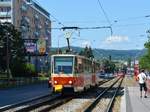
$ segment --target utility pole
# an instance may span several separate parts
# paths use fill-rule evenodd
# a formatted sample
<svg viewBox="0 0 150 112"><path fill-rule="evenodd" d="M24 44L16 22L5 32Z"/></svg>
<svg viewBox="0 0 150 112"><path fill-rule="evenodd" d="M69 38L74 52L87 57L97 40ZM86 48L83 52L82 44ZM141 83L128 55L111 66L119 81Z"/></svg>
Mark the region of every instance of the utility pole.
<svg viewBox="0 0 150 112"><path fill-rule="evenodd" d="M9 33L6 29L6 57L7 71L7 78L9 82L10 76L9 70L10 72L9 67L10 62L8 61L10 61L9 50ZM7 25L8 23L8 17L9 11L7 11L6 17ZM7 27L9 27L8 25Z"/></svg>
<svg viewBox="0 0 150 112"><path fill-rule="evenodd" d="M6 32L6 59L7 63L6 61L7 67L7 77L9 81L10 76L9 71L9 58L10 60L9 53L9 40L8 36L10 36L8 34L10 33Z"/></svg>

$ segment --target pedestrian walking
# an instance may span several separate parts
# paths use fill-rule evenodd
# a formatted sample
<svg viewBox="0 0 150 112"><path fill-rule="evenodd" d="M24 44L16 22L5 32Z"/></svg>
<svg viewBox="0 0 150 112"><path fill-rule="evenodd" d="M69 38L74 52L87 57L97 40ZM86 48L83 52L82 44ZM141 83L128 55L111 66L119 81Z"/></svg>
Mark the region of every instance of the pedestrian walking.
<svg viewBox="0 0 150 112"><path fill-rule="evenodd" d="M141 74L137 74L139 75L137 76L140 88L140 96L142 99L142 92L144 88L145 93L144 98L147 98L147 88L146 83L147 77L145 73L144 74L144 69L142 69L140 73Z"/></svg>

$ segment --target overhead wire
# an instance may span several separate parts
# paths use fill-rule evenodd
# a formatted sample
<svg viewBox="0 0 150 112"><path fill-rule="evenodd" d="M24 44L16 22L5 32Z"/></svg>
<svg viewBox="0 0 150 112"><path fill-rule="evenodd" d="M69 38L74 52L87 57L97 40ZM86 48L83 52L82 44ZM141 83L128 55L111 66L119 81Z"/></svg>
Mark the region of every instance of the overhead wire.
<svg viewBox="0 0 150 112"><path fill-rule="evenodd" d="M54 16L50 13L50 16L54 18L57 22L58 24L64 26L62 27L66 26L61 22Z"/></svg>
<svg viewBox="0 0 150 112"><path fill-rule="evenodd" d="M140 19L146 18L150 17L150 15L143 15L145 16L141 16L129 17L127 18L114 20L114 22L123 21L128 21Z"/></svg>
<svg viewBox="0 0 150 112"><path fill-rule="evenodd" d="M110 26L112 26L110 21L102 5L100 1L101 0L98 0L98 3L106 19Z"/></svg>
<svg viewBox="0 0 150 112"><path fill-rule="evenodd" d="M112 25L107 15L107 14L104 9L100 1L101 0L98 0L98 3L105 17L107 21L110 26L111 36L113 35Z"/></svg>
<svg viewBox="0 0 150 112"><path fill-rule="evenodd" d="M129 21L141 19L148 18L150 17L150 15L142 15L142 16L128 17L129 18L117 19L113 20L113 22L118 23L116 22ZM91 23L89 24L96 23L101 23L99 22L104 23L108 22L106 20L102 20L98 21L96 20L97 21L93 20L92 20L90 21L64 21L64 23L85 23L83 24ZM112 24L111 23L111 25L112 25Z"/></svg>

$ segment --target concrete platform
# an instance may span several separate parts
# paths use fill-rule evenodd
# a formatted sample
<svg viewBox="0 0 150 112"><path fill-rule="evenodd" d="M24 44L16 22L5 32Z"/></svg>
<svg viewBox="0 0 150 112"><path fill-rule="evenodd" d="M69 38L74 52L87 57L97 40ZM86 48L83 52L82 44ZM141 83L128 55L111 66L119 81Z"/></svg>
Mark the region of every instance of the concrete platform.
<svg viewBox="0 0 150 112"><path fill-rule="evenodd" d="M125 87L124 93L125 93L123 97L122 96L121 107L121 112L150 112L150 95L148 92L147 98L144 98L144 91L143 92L143 97L141 98L140 99L140 94L139 87L137 86L133 87Z"/></svg>

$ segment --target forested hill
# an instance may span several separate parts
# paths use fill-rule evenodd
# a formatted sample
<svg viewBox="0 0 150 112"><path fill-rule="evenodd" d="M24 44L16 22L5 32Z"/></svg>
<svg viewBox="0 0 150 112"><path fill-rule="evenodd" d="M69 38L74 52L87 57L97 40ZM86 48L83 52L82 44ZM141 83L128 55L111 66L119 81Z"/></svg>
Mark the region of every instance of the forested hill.
<svg viewBox="0 0 150 112"><path fill-rule="evenodd" d="M146 53L146 49L140 50L112 50L98 49L92 49L93 51L94 56L97 60L98 59L108 58L110 55L112 59L115 60L127 60L128 58L135 59L133 58L138 58ZM77 47L71 47L71 49L75 52L79 53L80 51L84 49L85 48ZM51 50L52 52L57 50L58 48L51 48ZM67 47L63 47L59 49L63 50L62 51L64 51L66 48L67 50Z"/></svg>

